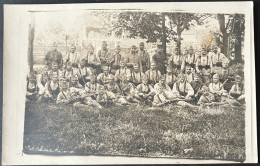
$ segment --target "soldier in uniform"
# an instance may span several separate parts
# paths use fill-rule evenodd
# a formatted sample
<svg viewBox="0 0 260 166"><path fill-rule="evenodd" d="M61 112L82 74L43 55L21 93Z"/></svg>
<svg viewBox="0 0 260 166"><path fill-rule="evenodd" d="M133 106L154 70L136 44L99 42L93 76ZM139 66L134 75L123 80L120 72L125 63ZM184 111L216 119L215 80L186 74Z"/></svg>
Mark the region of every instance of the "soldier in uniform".
<svg viewBox="0 0 260 166"><path fill-rule="evenodd" d="M138 64L134 64L134 69L132 73L131 71L131 82L136 86L140 84L141 82L142 84L142 78L144 74L144 73L140 71L139 66Z"/></svg>
<svg viewBox="0 0 260 166"><path fill-rule="evenodd" d="M56 103L59 104L68 104L72 102L73 100L69 87L69 83L67 79L65 79L61 82L60 86L61 84L61 89L59 90L61 90L57 97Z"/></svg>
<svg viewBox="0 0 260 166"><path fill-rule="evenodd" d="M94 47L90 44L89 43L87 54L83 59L85 60L85 66L89 66L91 69L93 73L93 70L97 70L97 73L100 73L100 69L101 63L99 58L94 52Z"/></svg>
<svg viewBox="0 0 260 166"><path fill-rule="evenodd" d="M90 82L87 82L85 85L85 90L89 95L91 97L94 99L96 99L96 97L97 97L100 85L97 83L97 77L95 75L91 75L90 78Z"/></svg>
<svg viewBox="0 0 260 166"><path fill-rule="evenodd" d="M226 83L224 85L224 89L227 91L229 91L231 88L233 84L235 73L231 67L229 65L229 60L224 60L222 63L222 68L219 69L217 73L219 76L220 82L224 83L226 80Z"/></svg>
<svg viewBox="0 0 260 166"><path fill-rule="evenodd" d="M211 81L211 74L212 64L210 56L208 55L205 47L203 45L201 52L201 53L196 59L196 71L202 75L202 79L204 84L208 86Z"/></svg>
<svg viewBox="0 0 260 166"><path fill-rule="evenodd" d="M201 89L201 95L199 99L197 104L202 106L206 105L204 106L209 106L211 105L216 101L215 96L215 95L209 92L209 88L205 86L204 85Z"/></svg>
<svg viewBox="0 0 260 166"><path fill-rule="evenodd" d="M147 76L144 75L142 79L142 84L140 84L136 87L135 92L136 90L135 94L135 98L140 101L142 102L151 103L153 101L153 97L155 94L154 90L152 86L148 84L148 80Z"/></svg>
<svg viewBox="0 0 260 166"><path fill-rule="evenodd" d="M85 61L86 60L82 59L79 64L79 67L75 69L75 76L76 74L79 80L79 82L82 86L86 85L84 84L90 80L90 78L91 74L92 76L92 71L89 67L85 67Z"/></svg>
<svg viewBox="0 0 260 166"><path fill-rule="evenodd" d="M80 89L83 89L83 86L79 83L78 78L76 75L72 75L70 78L70 83L69 87L71 88L72 87Z"/></svg>
<svg viewBox="0 0 260 166"><path fill-rule="evenodd" d="M169 99L174 99L175 97L175 96L171 90L171 88L166 84L165 75L162 75L159 80L159 83L155 84L154 87L154 92L157 94L161 93L161 91L164 91L163 95L164 94L165 94L168 100Z"/></svg>
<svg viewBox="0 0 260 166"><path fill-rule="evenodd" d="M104 66L103 69L103 73L100 73L97 78L97 80L100 85L104 85L108 83L108 77L110 73L109 71L109 67L108 66Z"/></svg>
<svg viewBox="0 0 260 166"><path fill-rule="evenodd" d="M157 68L157 63L153 61L151 62L151 66L150 70L147 70L145 74L148 78L149 82L149 84L153 85L152 86L157 83L158 83L160 76L161 78L161 73Z"/></svg>
<svg viewBox="0 0 260 166"><path fill-rule="evenodd" d="M45 90L45 85L48 81L50 79L48 73L48 66L46 65L44 65L42 69L41 68L41 72L37 75L37 85L39 88L39 94L44 94Z"/></svg>
<svg viewBox="0 0 260 166"><path fill-rule="evenodd" d="M195 73L194 76L194 80L190 83L194 91L194 96L196 101L198 101L202 93L202 92L201 90L204 85L201 80L201 75L199 73Z"/></svg>
<svg viewBox="0 0 260 166"><path fill-rule="evenodd" d="M44 94L43 97L48 100L50 100L56 102L57 97L60 91L60 85L59 87L58 77L57 75L53 75L51 79L51 80L46 83L45 88L46 89Z"/></svg>
<svg viewBox="0 0 260 166"><path fill-rule="evenodd" d="M139 48L138 55L141 61L142 65L142 69L140 71L145 73L150 67L150 56L148 52L147 51L146 52L144 48L144 44L142 41L139 45Z"/></svg>
<svg viewBox="0 0 260 166"><path fill-rule="evenodd" d="M80 60L80 56L76 51L76 46L74 45L72 45L70 49L70 52L66 55L65 60L66 64L68 62L70 62L74 68L77 68L78 67L78 63L79 63L81 59Z"/></svg>
<svg viewBox="0 0 260 166"><path fill-rule="evenodd" d="M127 76L127 78L130 78L131 76L131 71L129 68L128 69L125 61L121 61L120 64L120 69L117 70L115 74L115 78L118 83L122 81L123 76Z"/></svg>
<svg viewBox="0 0 260 166"><path fill-rule="evenodd" d="M195 60L195 54L194 49L191 45L187 53L184 58L184 63L186 67L186 65L190 65L192 69L193 68L195 71L195 65L196 61L195 63L196 58ZM184 67L185 66L182 67L183 69Z"/></svg>
<svg viewBox="0 0 260 166"><path fill-rule="evenodd" d="M228 59L224 54L219 52L219 49L216 45L213 49L213 53L212 51L209 56L211 57L212 66L215 67L222 67L222 63L224 60L228 60Z"/></svg>
<svg viewBox="0 0 260 166"><path fill-rule="evenodd" d="M101 68L102 70L104 66L108 66L109 67L109 71L111 70L111 66L112 64L113 58L110 52L107 47L107 43L108 42L104 41L102 43L102 49L98 51L98 56L101 62Z"/></svg>
<svg viewBox="0 0 260 166"><path fill-rule="evenodd" d="M132 70L133 69L133 65L136 64L138 64L141 71L142 71L142 65L141 60L137 53L137 47L134 45L132 45L131 48L131 53L125 57L125 61L127 66Z"/></svg>
<svg viewBox="0 0 260 166"><path fill-rule="evenodd" d="M173 69L171 65L168 65L167 68L167 73L165 74L166 84L170 87L172 88L174 83L177 81L177 77L173 71Z"/></svg>
<svg viewBox="0 0 260 166"><path fill-rule="evenodd" d="M112 73L116 73L114 72L120 68L120 64L122 56L120 53L121 49L119 45L118 45L115 50L115 52L113 56L112 70L111 71Z"/></svg>
<svg viewBox="0 0 260 166"><path fill-rule="evenodd" d="M168 64L172 65L173 68L177 68L178 71L181 71L182 63L183 65L184 59L182 57L182 55L181 55L178 47L175 47L174 52L174 53L170 58L168 61Z"/></svg>
<svg viewBox="0 0 260 166"><path fill-rule="evenodd" d="M51 69L52 63L53 61L57 62L58 66L58 68L62 68L63 66L63 58L61 52L60 53L57 49L58 46L56 42L54 42L52 48L53 49L46 54L44 59L45 63L49 68L50 69Z"/></svg>
<svg viewBox="0 0 260 166"><path fill-rule="evenodd" d="M186 65L185 74L185 78L188 83L191 83L194 79L194 75L191 71L191 69L192 69L190 65Z"/></svg>
<svg viewBox="0 0 260 166"><path fill-rule="evenodd" d="M57 75L59 79L62 77L63 77L63 72L60 72L62 71L58 69L58 63L54 61L53 63L52 61L52 66L51 70L48 71L48 75L49 79L52 78L53 75Z"/></svg>
<svg viewBox="0 0 260 166"><path fill-rule="evenodd" d="M157 43L157 48L156 52L152 57L152 61L154 61L155 62L157 66L157 70L159 70L161 74L165 74L166 72L167 58L165 54L164 56L162 44L161 43Z"/></svg>
<svg viewBox="0 0 260 166"><path fill-rule="evenodd" d="M122 81L119 85L120 88L122 93L122 97L128 102L132 103L136 103L139 101L135 99L135 89L134 85L130 82L129 83L129 78L126 77L128 76L123 76Z"/></svg>
<svg viewBox="0 0 260 166"><path fill-rule="evenodd" d="M237 75L236 75L235 79L235 83L231 88L229 92L229 94L231 97L231 98L236 100L240 102L244 102L245 98L245 90L244 85L241 80L241 76Z"/></svg>
<svg viewBox="0 0 260 166"><path fill-rule="evenodd" d="M26 98L26 102L31 101L37 101L38 99L38 94L39 88L38 88L35 74L31 73L30 73L27 78L27 87Z"/></svg>
<svg viewBox="0 0 260 166"><path fill-rule="evenodd" d="M63 76L63 78L70 79L70 77L76 74L75 69L75 67L73 70L72 63L71 62L67 62L66 67L62 74Z"/></svg>
<svg viewBox="0 0 260 166"><path fill-rule="evenodd" d="M157 91L158 91L154 97L152 105L154 106L158 106L159 107L165 105L171 101L171 99L170 101L165 93L165 92L164 88L160 87L158 87Z"/></svg>
<svg viewBox="0 0 260 166"><path fill-rule="evenodd" d="M194 91L191 85L185 80L185 76L183 74L179 74L178 76L178 80L173 86L172 92L173 92L176 97L182 99L191 100L193 95L194 95Z"/></svg>
<svg viewBox="0 0 260 166"><path fill-rule="evenodd" d="M214 94L215 96L215 98L217 102L221 102L223 98L223 97L227 97L228 94L226 90L224 90L223 85L219 80L219 76L218 74L214 74L213 77L213 82L209 84L209 88L210 92Z"/></svg>

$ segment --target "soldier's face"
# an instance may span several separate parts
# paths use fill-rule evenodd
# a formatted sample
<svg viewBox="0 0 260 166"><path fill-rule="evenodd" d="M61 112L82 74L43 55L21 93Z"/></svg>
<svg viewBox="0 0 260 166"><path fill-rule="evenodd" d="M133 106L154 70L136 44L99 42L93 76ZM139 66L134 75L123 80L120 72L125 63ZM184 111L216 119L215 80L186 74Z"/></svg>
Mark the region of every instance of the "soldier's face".
<svg viewBox="0 0 260 166"><path fill-rule="evenodd" d="M77 78L73 77L71 79L72 84L78 83L77 82Z"/></svg>
<svg viewBox="0 0 260 166"><path fill-rule="evenodd" d="M144 44L140 44L139 48L141 49L139 50L144 50Z"/></svg>
<svg viewBox="0 0 260 166"><path fill-rule="evenodd" d="M206 50L202 50L202 55L206 55Z"/></svg>
<svg viewBox="0 0 260 166"><path fill-rule="evenodd" d="M189 53L192 54L193 54L194 50L192 49L190 49Z"/></svg>
<svg viewBox="0 0 260 166"><path fill-rule="evenodd" d="M131 53L134 54L136 53L136 47L131 47Z"/></svg>
<svg viewBox="0 0 260 166"><path fill-rule="evenodd" d="M179 55L177 54L179 54L179 50L177 49L175 49L175 54Z"/></svg>
<svg viewBox="0 0 260 166"><path fill-rule="evenodd" d="M191 73L191 68L186 68L186 73L189 74Z"/></svg>
<svg viewBox="0 0 260 166"><path fill-rule="evenodd" d="M226 62L225 62L221 65L223 65L223 68L227 68L228 67L228 63Z"/></svg>
<svg viewBox="0 0 260 166"><path fill-rule="evenodd" d="M172 74L172 69L171 68L167 68L167 72L168 74Z"/></svg>
<svg viewBox="0 0 260 166"><path fill-rule="evenodd" d="M106 68L104 71L105 74L108 74L108 70Z"/></svg>
<svg viewBox="0 0 260 166"><path fill-rule="evenodd" d="M213 77L213 81L214 83L218 83L219 82L219 78L217 77Z"/></svg>
<svg viewBox="0 0 260 166"><path fill-rule="evenodd" d="M85 67L85 62L84 61L80 63L80 65L82 68Z"/></svg>
<svg viewBox="0 0 260 166"><path fill-rule="evenodd" d="M125 63L121 63L120 66L122 68L123 68L127 65Z"/></svg>
<svg viewBox="0 0 260 166"><path fill-rule="evenodd" d="M107 44L105 43L102 44L102 49L106 49L107 48Z"/></svg>
<svg viewBox="0 0 260 166"><path fill-rule="evenodd" d="M89 50L90 54L93 54L94 50L92 49Z"/></svg>
<svg viewBox="0 0 260 166"><path fill-rule="evenodd" d="M72 65L67 65L67 70L71 70L72 69Z"/></svg>
<svg viewBox="0 0 260 166"><path fill-rule="evenodd" d="M56 65L52 65L52 68L55 72L58 68L58 66Z"/></svg>
<svg viewBox="0 0 260 166"><path fill-rule="evenodd" d="M57 83L58 79L57 77L53 77L52 79L54 83Z"/></svg>
<svg viewBox="0 0 260 166"><path fill-rule="evenodd" d="M241 78L236 78L235 81L238 85L239 84L241 83Z"/></svg>
<svg viewBox="0 0 260 166"><path fill-rule="evenodd" d="M151 69L154 70L156 69L156 65L155 64L151 64Z"/></svg>
<svg viewBox="0 0 260 166"><path fill-rule="evenodd" d="M199 77L195 76L194 79L194 81L199 81L201 79Z"/></svg>
<svg viewBox="0 0 260 166"><path fill-rule="evenodd" d="M108 81L109 83L113 83L114 81L114 79L109 79Z"/></svg>
<svg viewBox="0 0 260 166"><path fill-rule="evenodd" d="M48 67L44 67L43 69L43 73L47 73L48 71Z"/></svg>
<svg viewBox="0 0 260 166"><path fill-rule="evenodd" d="M159 83L162 85L163 84L165 84L165 79L160 79Z"/></svg>
<svg viewBox="0 0 260 166"><path fill-rule="evenodd" d="M57 50L57 46L54 46L52 47L55 52Z"/></svg>
<svg viewBox="0 0 260 166"><path fill-rule="evenodd" d="M116 49L117 50L115 51L118 55L120 53L120 49Z"/></svg>
<svg viewBox="0 0 260 166"><path fill-rule="evenodd" d="M214 50L214 53L217 53L218 52L218 48L214 48L213 52Z"/></svg>
<svg viewBox="0 0 260 166"><path fill-rule="evenodd" d="M157 50L158 53L162 53L162 47L158 47Z"/></svg>
<svg viewBox="0 0 260 166"><path fill-rule="evenodd" d="M71 48L71 52L74 53L75 53L76 49L77 48L72 47L74 48Z"/></svg>
<svg viewBox="0 0 260 166"><path fill-rule="evenodd" d="M138 66L134 66L134 71L137 72L139 71L139 67Z"/></svg>
<svg viewBox="0 0 260 166"><path fill-rule="evenodd" d="M96 81L96 77L91 77L90 80L91 83L95 83Z"/></svg>
<svg viewBox="0 0 260 166"><path fill-rule="evenodd" d="M180 78L179 78L181 82L183 82L185 78L183 77L185 76L180 76Z"/></svg>

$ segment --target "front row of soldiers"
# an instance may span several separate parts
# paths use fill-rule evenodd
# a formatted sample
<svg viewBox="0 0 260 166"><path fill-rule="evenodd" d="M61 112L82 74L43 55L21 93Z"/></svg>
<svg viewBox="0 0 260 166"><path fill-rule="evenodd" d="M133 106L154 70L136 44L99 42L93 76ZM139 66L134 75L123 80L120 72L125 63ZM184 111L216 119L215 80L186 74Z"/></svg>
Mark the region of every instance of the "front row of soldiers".
<svg viewBox="0 0 260 166"><path fill-rule="evenodd" d="M84 60L81 62L76 69L69 62L64 70L59 70L56 62L52 62L52 68L48 71L48 66L44 66L39 74L30 73L28 77L26 100L37 101L52 101L57 103L70 104L81 107L90 106L101 108L105 105L109 104L128 105L132 103L143 103L150 104L154 106L161 106L172 103L183 106L196 107L199 105L225 104L234 105L238 105L243 104L245 99L244 92L244 86L240 75L235 75L235 82L227 92L225 87L226 81L222 82L220 80L219 74L214 74L209 84L205 84L200 74L191 72L191 66L187 65L184 73L179 73L178 76L174 75L171 67L167 67L167 74L161 74L156 68L156 63L151 61L151 68L144 73L139 70L138 64L133 64L133 70L127 68L125 62L120 62L120 69L117 70L113 76L106 65L103 68L103 72L97 75L96 76L95 70L85 66Z"/></svg>

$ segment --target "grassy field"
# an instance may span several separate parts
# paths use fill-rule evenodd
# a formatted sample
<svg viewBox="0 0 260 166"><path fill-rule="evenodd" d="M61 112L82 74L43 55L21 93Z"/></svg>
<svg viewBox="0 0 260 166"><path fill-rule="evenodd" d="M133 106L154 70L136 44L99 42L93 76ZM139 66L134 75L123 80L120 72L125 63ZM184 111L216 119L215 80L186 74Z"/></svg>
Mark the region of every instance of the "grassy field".
<svg viewBox="0 0 260 166"><path fill-rule="evenodd" d="M149 108L137 105L127 106L115 106L100 110L89 107L87 110L82 108L75 108L71 106L37 103L27 103L25 117L24 148L24 153L45 152L59 152L65 154L106 155L118 155L133 156L156 157L190 158L219 159L244 161L245 157L245 107L218 107L210 109L206 108L203 109L193 110L176 106L168 106L161 108Z"/></svg>

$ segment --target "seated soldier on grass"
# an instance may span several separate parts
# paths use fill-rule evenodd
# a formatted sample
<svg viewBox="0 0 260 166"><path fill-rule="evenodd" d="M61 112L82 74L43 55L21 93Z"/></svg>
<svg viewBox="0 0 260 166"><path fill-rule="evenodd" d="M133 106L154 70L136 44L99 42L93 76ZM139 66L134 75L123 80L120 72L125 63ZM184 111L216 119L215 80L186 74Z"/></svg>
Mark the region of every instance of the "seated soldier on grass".
<svg viewBox="0 0 260 166"><path fill-rule="evenodd" d="M221 67L218 71L220 82L224 83L226 80L226 83L224 84L224 88L226 91L230 91L231 87L232 87L235 75L235 73L231 67L229 65L229 60L224 60L222 63L222 69Z"/></svg>
<svg viewBox="0 0 260 166"><path fill-rule="evenodd" d="M108 105L113 103L113 99L114 100L117 98L114 96L112 96L108 94L104 87L105 86L100 85L99 87L98 94L96 98L96 100L99 104L104 105Z"/></svg>
<svg viewBox="0 0 260 166"><path fill-rule="evenodd" d="M121 104L124 105L129 103L122 97L122 92L118 84L115 82L114 77L111 73L108 78L108 82L105 86L105 90L107 91L107 96L108 94L109 98L116 98L113 100L114 104L121 105Z"/></svg>
<svg viewBox="0 0 260 166"><path fill-rule="evenodd" d="M148 84L148 78L144 75L142 79L142 84L140 84L136 87L135 92L135 98L140 101L143 102L151 103L153 101L153 97L155 94L154 90L152 86Z"/></svg>
<svg viewBox="0 0 260 166"><path fill-rule="evenodd" d="M84 84L90 80L90 78L91 74L92 76L92 71L89 67L85 67L85 61L86 60L82 59L79 64L79 67L75 69L74 75L78 75L77 76L79 80L79 82L82 86L86 85Z"/></svg>
<svg viewBox="0 0 260 166"><path fill-rule="evenodd" d="M72 63L71 62L67 62L66 67L62 74L63 76L63 78L68 79L70 79L70 77L76 74L75 71L76 70L72 67Z"/></svg>
<svg viewBox="0 0 260 166"><path fill-rule="evenodd" d="M97 77L95 75L91 75L93 76L90 76L90 82L87 82L85 85L85 90L89 95L90 96L94 99L95 99L98 93L99 87L100 86L97 82Z"/></svg>
<svg viewBox="0 0 260 166"><path fill-rule="evenodd" d="M46 65L44 65L40 72L37 76L37 85L39 88L39 94L44 94L45 90L45 85L49 80L50 78L48 74L48 66Z"/></svg>
<svg viewBox="0 0 260 166"><path fill-rule="evenodd" d="M219 80L219 76L218 74L214 74L213 77L213 82L209 84L209 88L210 92L214 94L217 102L221 102L224 96L227 96L228 94L226 90L224 90L223 85Z"/></svg>
<svg viewBox="0 0 260 166"><path fill-rule="evenodd" d="M104 85L108 83L108 76L110 75L109 68L108 66L103 66L103 73L101 73L97 76L97 80L100 85Z"/></svg>
<svg viewBox="0 0 260 166"><path fill-rule="evenodd" d="M169 101L169 99L165 93L165 92L164 88L163 88L159 86L157 89L157 92L155 96L154 95L153 104L152 102L153 106L161 106L165 105L171 101L170 99Z"/></svg>
<svg viewBox="0 0 260 166"><path fill-rule="evenodd" d="M165 80L167 85L171 88L173 87L173 85L177 80L177 78L174 72L173 73L173 69L171 65L168 65L166 70L167 72L165 75L165 79L167 80Z"/></svg>
<svg viewBox="0 0 260 166"><path fill-rule="evenodd" d="M159 83L155 84L154 87L154 92L157 94L162 92L160 91L164 91L164 93L168 99L174 99L175 97L175 96L171 90L171 89L166 83L165 79L165 75L162 75L159 80Z"/></svg>
<svg viewBox="0 0 260 166"><path fill-rule="evenodd" d="M160 76L161 78L161 73L156 67L156 62L154 61L151 62L151 66L150 70L147 70L146 73L145 73L148 79L148 83L153 86L154 86L154 84L158 83Z"/></svg>
<svg viewBox="0 0 260 166"><path fill-rule="evenodd" d="M201 95L197 104L202 106L206 105L204 106L209 106L214 104L216 100L215 97L215 95L214 94L209 92L209 88L205 86L204 85L201 89Z"/></svg>
<svg viewBox="0 0 260 166"><path fill-rule="evenodd" d="M69 87L69 81L66 79L64 79L60 84L60 90L61 90L57 97L56 103L59 104L68 104L72 102L73 101Z"/></svg>
<svg viewBox="0 0 260 166"><path fill-rule="evenodd" d="M38 99L38 94L39 88L38 88L35 74L31 73L30 73L27 78L27 87L26 98L26 102L31 101L37 101Z"/></svg>
<svg viewBox="0 0 260 166"><path fill-rule="evenodd" d="M235 79L235 83L231 88L230 92L229 90L229 96L230 94L231 98L236 100L240 102L244 102L245 100L245 90L244 85L241 80L241 76L237 75L236 75Z"/></svg>
<svg viewBox="0 0 260 166"><path fill-rule="evenodd" d="M60 78L63 77L63 73L60 69L59 71L58 64L58 63L54 61L55 62L52 62L51 70L48 71L49 80L52 76L53 75L57 75L59 79Z"/></svg>
<svg viewBox="0 0 260 166"><path fill-rule="evenodd" d="M122 81L119 85L122 93L122 97L125 98L125 99L127 102L136 103L139 101L135 99L135 89L134 85L130 82L128 80L130 79L126 77L128 76L124 76L122 79Z"/></svg>
<svg viewBox="0 0 260 166"><path fill-rule="evenodd" d="M60 88L58 80L58 76L56 75L52 75L52 76L51 80L46 83L45 88L46 89L44 94L43 97L44 99L48 101L48 100L56 102L57 97L60 91Z"/></svg>
<svg viewBox="0 0 260 166"><path fill-rule="evenodd" d="M76 75L72 75L70 78L70 82L69 87L71 88L72 87L76 88L83 89L83 86L79 83L78 78Z"/></svg>
<svg viewBox="0 0 260 166"><path fill-rule="evenodd" d="M195 73L194 76L194 80L190 83L194 91L194 97L196 101L198 101L202 93L201 88L202 90L203 85L204 85L201 80L201 75L197 73Z"/></svg>
<svg viewBox="0 0 260 166"><path fill-rule="evenodd" d="M190 65L186 65L185 70L185 77L187 82L190 83L194 80L194 75L191 71L191 69L192 69Z"/></svg>
<svg viewBox="0 0 260 166"><path fill-rule="evenodd" d="M131 82L136 86L142 83L142 78L144 74L145 73L141 72L138 64L134 64L133 68L134 66L134 70L135 71L131 72Z"/></svg>
<svg viewBox="0 0 260 166"><path fill-rule="evenodd" d="M178 76L178 80L173 86L173 87L172 91L174 95L178 98L187 100L191 100L193 95L194 95L194 91L191 85L185 80L185 76L183 74L179 74Z"/></svg>
<svg viewBox="0 0 260 166"><path fill-rule="evenodd" d="M128 79L131 75L131 72L129 68L128 69L125 61L124 63L123 59L120 63L120 69L117 70L115 74L115 78L117 83L120 83L121 82L123 77L126 76L127 76Z"/></svg>

